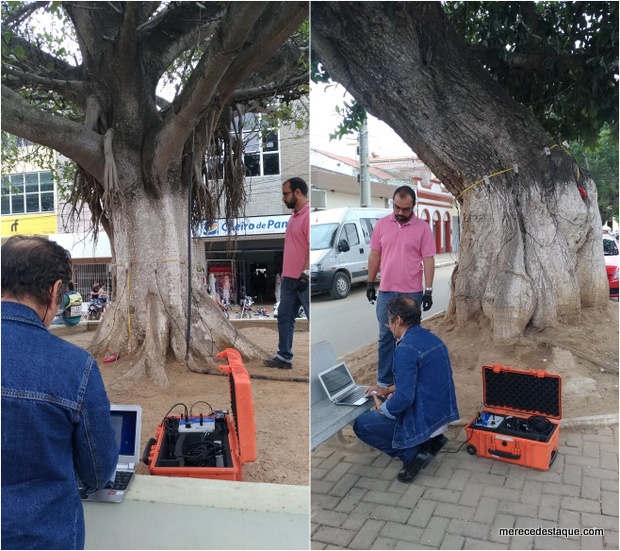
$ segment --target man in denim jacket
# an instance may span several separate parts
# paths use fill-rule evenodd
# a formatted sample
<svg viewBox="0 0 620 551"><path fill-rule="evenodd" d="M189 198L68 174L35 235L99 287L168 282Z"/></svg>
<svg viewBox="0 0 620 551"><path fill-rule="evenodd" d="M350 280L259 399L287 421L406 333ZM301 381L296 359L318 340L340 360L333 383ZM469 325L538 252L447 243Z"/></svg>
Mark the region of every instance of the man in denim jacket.
<svg viewBox="0 0 620 551"><path fill-rule="evenodd" d="M371 386L368 391L373 397L377 406L376 411L368 411L358 417L354 425L354 431L361 440L391 456L402 460L403 468L398 475L398 481L411 482L421 468L425 467L432 458L447 441L442 433L450 422L459 419L454 385L447 347L439 338L420 326L421 311L416 301L410 297L399 296L388 303L388 325L397 341L393 359L394 385L389 387Z"/></svg>
<svg viewBox="0 0 620 551"><path fill-rule="evenodd" d="M58 309L66 284L71 278L70 254L56 243L41 237L17 236L9 239L1 249L2 338L1 459L2 475L1 532L3 549L83 549L85 535L84 516L76 477L92 488L102 488L113 476L118 459L118 447L109 414L110 406L99 370L93 357L83 350L51 334L48 329Z"/></svg>

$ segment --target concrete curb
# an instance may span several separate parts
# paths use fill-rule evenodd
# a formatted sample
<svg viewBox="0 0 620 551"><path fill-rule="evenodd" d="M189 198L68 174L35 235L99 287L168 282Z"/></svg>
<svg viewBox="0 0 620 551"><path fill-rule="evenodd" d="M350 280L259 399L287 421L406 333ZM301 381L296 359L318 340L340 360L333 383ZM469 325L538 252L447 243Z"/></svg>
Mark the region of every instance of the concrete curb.
<svg viewBox="0 0 620 551"><path fill-rule="evenodd" d="M229 319L233 326L240 328L255 327L268 327L271 329L277 330L277 318L261 318L239 319L233 319ZM298 318L296 319L295 328L296 331L309 331L309 323L307 319Z"/></svg>

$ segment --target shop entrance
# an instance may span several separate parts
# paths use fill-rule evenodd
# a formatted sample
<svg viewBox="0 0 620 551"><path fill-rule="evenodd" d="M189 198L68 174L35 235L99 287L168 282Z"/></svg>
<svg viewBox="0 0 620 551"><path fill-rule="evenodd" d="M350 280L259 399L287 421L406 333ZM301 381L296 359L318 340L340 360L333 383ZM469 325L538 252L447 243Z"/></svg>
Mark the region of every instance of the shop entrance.
<svg viewBox="0 0 620 551"><path fill-rule="evenodd" d="M215 282L217 292L221 297L227 280L230 287L230 299L232 304L238 304L243 293L255 298L256 304L265 305L273 305L276 301L278 287L282 269L282 240L273 241L281 246L275 247L246 248L246 243L238 242L238 249L233 251L217 250L219 243L209 243L206 247L205 255L206 259L206 284L210 281Z"/></svg>

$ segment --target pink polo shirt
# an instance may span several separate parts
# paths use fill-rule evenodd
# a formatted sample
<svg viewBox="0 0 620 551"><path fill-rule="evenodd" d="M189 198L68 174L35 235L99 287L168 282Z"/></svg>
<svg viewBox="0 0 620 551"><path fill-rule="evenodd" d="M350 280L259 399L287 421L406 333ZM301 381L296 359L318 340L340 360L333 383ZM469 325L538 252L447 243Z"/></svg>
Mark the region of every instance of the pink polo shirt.
<svg viewBox="0 0 620 551"><path fill-rule="evenodd" d="M298 212L294 212L289 219L285 234L282 277L299 278L304 268L309 252L310 233L309 218L310 203L308 201Z"/></svg>
<svg viewBox="0 0 620 551"><path fill-rule="evenodd" d="M419 218L414 214L408 222L401 226L396 220L393 213L378 220L372 234L370 248L381 252L381 264L380 291L411 293L422 291L423 283L423 270L422 259L436 255L435 240L429 224Z"/></svg>

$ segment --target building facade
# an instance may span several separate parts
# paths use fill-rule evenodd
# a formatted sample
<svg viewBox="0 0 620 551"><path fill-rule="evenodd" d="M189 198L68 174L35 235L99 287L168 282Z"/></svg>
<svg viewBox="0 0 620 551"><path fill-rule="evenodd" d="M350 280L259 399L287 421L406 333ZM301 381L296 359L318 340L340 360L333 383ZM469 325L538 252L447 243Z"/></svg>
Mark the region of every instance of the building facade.
<svg viewBox="0 0 620 551"><path fill-rule="evenodd" d="M401 185L408 185L415 189L417 199L415 214L430 225L434 236L438 254L458 251L459 226L453 197L425 165L414 156L389 158L372 156L369 160L370 168L371 207L388 208L392 206L392 199L395 189ZM313 208L360 207L359 160L321 150L311 149L311 173L312 193L320 199L313 204Z"/></svg>
<svg viewBox="0 0 620 551"><path fill-rule="evenodd" d="M222 298L227 290L232 301L236 302L243 291L265 305L276 301L276 277L281 273L285 230L291 213L282 200L282 185L287 179L297 176L309 183L309 138L306 132L297 130L293 124L285 125L262 140L250 134L246 142L244 159L248 170L246 177L247 202L244 214L230 225L223 219L218 219L194 238L193 248L196 267L203 284L212 286Z"/></svg>

